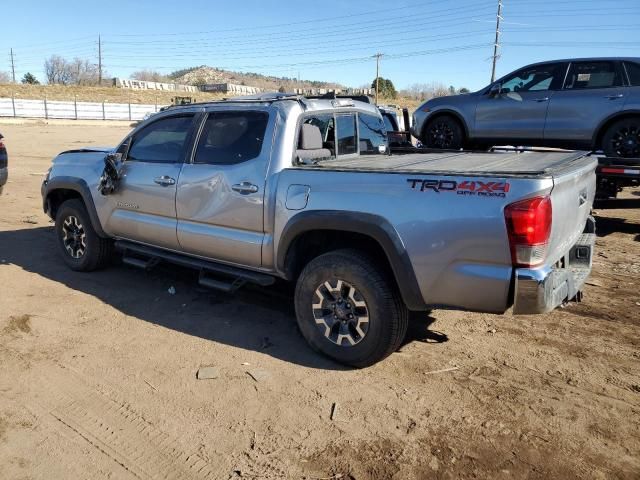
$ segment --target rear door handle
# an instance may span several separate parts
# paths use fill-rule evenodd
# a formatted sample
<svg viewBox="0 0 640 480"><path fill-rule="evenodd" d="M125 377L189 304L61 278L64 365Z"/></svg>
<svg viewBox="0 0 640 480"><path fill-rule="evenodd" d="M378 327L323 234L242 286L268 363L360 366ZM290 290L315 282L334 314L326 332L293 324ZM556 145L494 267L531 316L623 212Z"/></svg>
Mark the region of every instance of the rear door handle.
<svg viewBox="0 0 640 480"><path fill-rule="evenodd" d="M234 184L232 187L233 190L242 194L246 194L255 193L259 190L258 186L246 181L244 181L239 184Z"/></svg>
<svg viewBox="0 0 640 480"><path fill-rule="evenodd" d="M175 183L175 179L171 177L165 175L158 177L154 178L154 182L158 184L163 186L167 186L174 185Z"/></svg>
<svg viewBox="0 0 640 480"><path fill-rule="evenodd" d="M543 98L538 98L534 99L534 101L538 102L542 103L540 102L545 102L549 100L549 97L541 97Z"/></svg>
<svg viewBox="0 0 640 480"><path fill-rule="evenodd" d="M604 98L608 99L613 100L621 98L623 98L624 95L622 94L611 94L613 95L608 95L604 97Z"/></svg>

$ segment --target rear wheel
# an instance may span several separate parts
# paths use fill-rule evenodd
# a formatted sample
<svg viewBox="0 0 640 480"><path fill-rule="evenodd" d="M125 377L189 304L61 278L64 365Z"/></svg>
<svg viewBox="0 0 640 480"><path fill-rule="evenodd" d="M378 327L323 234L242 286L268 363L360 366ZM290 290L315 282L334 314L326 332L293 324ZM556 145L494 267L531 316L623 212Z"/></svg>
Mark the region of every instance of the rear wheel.
<svg viewBox="0 0 640 480"><path fill-rule="evenodd" d="M608 128L603 137L602 148L606 156L610 157L629 158L640 158L640 117L636 118L624 119L614 123Z"/></svg>
<svg viewBox="0 0 640 480"><path fill-rule="evenodd" d="M448 115L444 115L436 118L430 121L424 129L422 141L427 148L442 149L450 149L457 150L463 147L464 135L463 129L458 120Z"/></svg>
<svg viewBox="0 0 640 480"><path fill-rule="evenodd" d="M86 209L82 201L77 199L71 199L64 202L59 208L56 215L55 229L58 244L64 261L72 270L81 271L92 271L107 265L112 252L112 241L99 236L94 229Z"/></svg>
<svg viewBox="0 0 640 480"><path fill-rule="evenodd" d="M365 367L376 363L397 350L405 336L408 323L408 310L402 301L395 285L375 264L370 258L355 250L345 249L326 253L312 260L303 270L296 285L295 302L297 320L301 333L314 349L341 363L356 367Z"/></svg>

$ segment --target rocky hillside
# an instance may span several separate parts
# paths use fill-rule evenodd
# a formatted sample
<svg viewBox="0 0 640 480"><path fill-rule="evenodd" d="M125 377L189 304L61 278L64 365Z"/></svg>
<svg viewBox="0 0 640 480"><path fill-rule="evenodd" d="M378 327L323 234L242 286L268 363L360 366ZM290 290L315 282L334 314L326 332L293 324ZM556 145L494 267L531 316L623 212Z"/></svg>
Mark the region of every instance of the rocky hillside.
<svg viewBox="0 0 640 480"><path fill-rule="evenodd" d="M299 81L294 78L267 76L255 73L242 73L223 70L207 66L200 66L174 72L169 75L171 81L182 84L195 85L199 85L215 83L231 83L243 85L247 85L261 88L267 91L276 91L281 88L283 88L288 91L294 88L344 88L337 83L303 80Z"/></svg>

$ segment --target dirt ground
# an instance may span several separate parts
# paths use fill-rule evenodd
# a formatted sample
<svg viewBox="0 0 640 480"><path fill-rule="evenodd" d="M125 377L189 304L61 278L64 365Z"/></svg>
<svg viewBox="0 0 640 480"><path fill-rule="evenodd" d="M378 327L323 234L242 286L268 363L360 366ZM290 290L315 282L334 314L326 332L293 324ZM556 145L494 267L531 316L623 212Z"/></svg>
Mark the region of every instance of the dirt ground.
<svg viewBox="0 0 640 480"><path fill-rule="evenodd" d="M62 150L88 144L109 145L124 137L127 127L52 124L0 125L10 154L10 180L0 201L0 477L10 479L44 478L139 479L155 478L262 479L369 479L530 478L639 479L640 471L640 209L597 210L599 234L594 269L582 302L543 316L500 316L438 310L413 322L404 347L383 362L364 370L348 370L311 352L297 331L288 288L249 289L230 297L198 289L194 272L165 267L148 273L117 264L91 275L71 272L64 265L55 249L52 225L41 209L40 183L53 155ZM203 366L214 366L214 379L198 380L195 373ZM624 192L631 199L639 192Z"/></svg>

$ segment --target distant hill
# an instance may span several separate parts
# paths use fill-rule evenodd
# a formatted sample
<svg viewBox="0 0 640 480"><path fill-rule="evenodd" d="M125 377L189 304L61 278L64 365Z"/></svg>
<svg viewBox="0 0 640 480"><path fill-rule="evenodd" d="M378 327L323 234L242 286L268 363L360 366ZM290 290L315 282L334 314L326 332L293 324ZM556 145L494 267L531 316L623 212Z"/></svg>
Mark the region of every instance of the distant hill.
<svg viewBox="0 0 640 480"><path fill-rule="evenodd" d="M336 83L304 80L299 81L295 78L268 76L255 73L243 73L228 71L203 65L176 71L168 75L171 81L181 84L194 85L199 85L217 83L229 83L252 86L261 88L267 91L276 91L282 88L287 92L295 88L345 88L341 85Z"/></svg>

